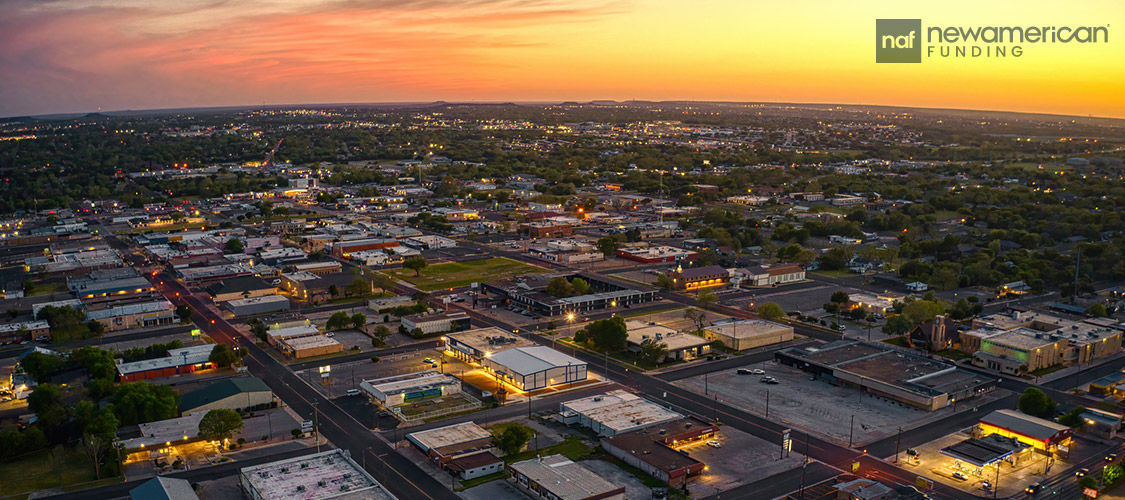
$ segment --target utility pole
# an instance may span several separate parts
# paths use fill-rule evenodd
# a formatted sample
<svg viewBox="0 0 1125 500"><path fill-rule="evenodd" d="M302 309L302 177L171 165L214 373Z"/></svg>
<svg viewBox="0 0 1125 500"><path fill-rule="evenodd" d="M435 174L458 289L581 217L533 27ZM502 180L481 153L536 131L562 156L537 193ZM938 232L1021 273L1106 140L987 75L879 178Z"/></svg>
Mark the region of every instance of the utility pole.
<svg viewBox="0 0 1125 500"><path fill-rule="evenodd" d="M769 409L770 393L768 388L767 387L766 394L765 415L766 419L767 418L769 417Z"/></svg>
<svg viewBox="0 0 1125 500"><path fill-rule="evenodd" d="M898 432L896 436L896 444L895 463L897 464L899 461L900 442L902 430L902 426L898 427Z"/></svg>
<svg viewBox="0 0 1125 500"><path fill-rule="evenodd" d="M320 443L319 424L318 426L319 419L318 404L318 400L314 398L312 405L314 408L314 433L316 437L317 449L318 454L320 451Z"/></svg>
<svg viewBox="0 0 1125 500"><path fill-rule="evenodd" d="M806 437L805 442L806 446L805 447L804 460L801 467L801 478L799 494L799 499L804 500L805 474L809 460L809 433L805 432Z"/></svg>
<svg viewBox="0 0 1125 500"><path fill-rule="evenodd" d="M851 421L849 433L849 448L853 446L854 430L854 419L855 415L853 413L851 416Z"/></svg>
<svg viewBox="0 0 1125 500"><path fill-rule="evenodd" d="M709 385L708 378L709 372L705 372L705 395L709 395Z"/></svg>

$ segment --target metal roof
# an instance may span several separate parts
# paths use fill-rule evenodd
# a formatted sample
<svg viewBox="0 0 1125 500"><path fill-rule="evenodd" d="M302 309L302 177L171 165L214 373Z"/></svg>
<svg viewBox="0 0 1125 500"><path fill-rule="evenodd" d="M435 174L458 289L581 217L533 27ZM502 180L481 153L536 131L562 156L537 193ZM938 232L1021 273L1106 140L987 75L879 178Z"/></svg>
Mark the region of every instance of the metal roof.
<svg viewBox="0 0 1125 500"><path fill-rule="evenodd" d="M559 367L587 365L582 361L545 346L536 346L510 349L494 354L490 358L492 362L504 366L511 372L521 375L528 375Z"/></svg>
<svg viewBox="0 0 1125 500"><path fill-rule="evenodd" d="M1024 414L1017 411L1004 409L995 411L981 419L982 423L1002 428L1014 433L1044 441L1051 439L1058 433L1069 429L1068 427L1051 421Z"/></svg>

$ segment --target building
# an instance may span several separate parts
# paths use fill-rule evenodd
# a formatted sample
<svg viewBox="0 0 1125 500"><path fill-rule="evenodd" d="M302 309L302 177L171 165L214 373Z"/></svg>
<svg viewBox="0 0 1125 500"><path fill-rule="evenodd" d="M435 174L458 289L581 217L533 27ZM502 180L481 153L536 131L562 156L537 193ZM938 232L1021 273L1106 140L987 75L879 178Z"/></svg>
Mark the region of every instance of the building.
<svg viewBox="0 0 1125 500"><path fill-rule="evenodd" d="M329 261L302 263L293 265L292 268L293 272L307 272L318 275L325 275L340 272L342 269L342 265L339 261Z"/></svg>
<svg viewBox="0 0 1125 500"><path fill-rule="evenodd" d="M562 423L568 425L578 424L589 428L600 436L610 437L623 433L680 420L682 415L623 390L616 390L607 393L569 401L560 404L560 411L556 418Z"/></svg>
<svg viewBox="0 0 1125 500"><path fill-rule="evenodd" d="M412 433L406 436L407 440L416 447L424 454L443 468L446 462L459 456L492 449L492 433L472 422L466 422Z"/></svg>
<svg viewBox="0 0 1125 500"><path fill-rule="evenodd" d="M279 322L273 325L269 325L267 332L267 342L274 347L280 348L283 342L290 339L296 338L316 336L320 335L319 328L306 319L283 323Z"/></svg>
<svg viewBox="0 0 1125 500"><path fill-rule="evenodd" d="M351 253L367 250L379 250L393 248L400 246L399 240L393 239L361 239L335 242L331 244L331 254L335 257L345 259L350 258Z"/></svg>
<svg viewBox="0 0 1125 500"><path fill-rule="evenodd" d="M1089 388L1089 393L1096 396L1105 397L1125 398L1125 373L1121 372L1114 372L1090 383Z"/></svg>
<svg viewBox="0 0 1125 500"><path fill-rule="evenodd" d="M901 350L879 343L841 340L813 347L779 349L774 355L776 362L802 370L832 383L857 387L862 394L880 397L928 411L932 411L994 390L998 382L996 378L984 378L977 374L963 370L950 363Z"/></svg>
<svg viewBox="0 0 1125 500"><path fill-rule="evenodd" d="M213 365L209 359L215 345L210 344L169 350L165 357L132 362L124 362L116 364L121 381L130 382L189 373L204 369L211 369Z"/></svg>
<svg viewBox="0 0 1125 500"><path fill-rule="evenodd" d="M605 255L592 244L572 239L552 239L530 247L527 252L532 256L544 261L567 265L572 265L600 261L604 260Z"/></svg>
<svg viewBox="0 0 1125 500"><path fill-rule="evenodd" d="M401 240L402 244L420 251L439 249L454 248L457 246L455 240L439 236L431 235L420 235L407 238Z"/></svg>
<svg viewBox="0 0 1125 500"><path fill-rule="evenodd" d="M871 479L863 478L854 479L854 480L836 484L832 488L837 492L836 497L837 500L896 500L901 497L894 490L880 482Z"/></svg>
<svg viewBox="0 0 1125 500"><path fill-rule="evenodd" d="M445 336L445 349L448 354L470 363L482 363L485 358L503 350L521 347L530 347L538 345L525 338L495 327L487 327L449 334Z"/></svg>
<svg viewBox="0 0 1125 500"><path fill-rule="evenodd" d="M792 326L782 324L760 319L737 319L733 319L716 323L704 328L703 335L709 341L722 341L725 346L739 351L786 342L793 340L794 330Z"/></svg>
<svg viewBox="0 0 1125 500"><path fill-rule="evenodd" d="M532 238L555 238L567 236L574 234L574 226L568 223L546 220L522 223L518 226L519 233L525 234Z"/></svg>
<svg viewBox="0 0 1125 500"><path fill-rule="evenodd" d="M1059 364L1070 365L1077 363L1088 363L1117 353L1121 350L1122 330L1090 321L1074 321L1036 312L1012 310L1004 314L994 314L978 317L971 322L974 329L960 333L962 351L973 353L973 364L1005 373L1016 374L1031 372Z"/></svg>
<svg viewBox="0 0 1125 500"><path fill-rule="evenodd" d="M663 362L667 360L690 360L711 353L710 340L705 338L687 333L682 333L663 325L634 320L627 320L626 325L628 334L627 349L635 354L640 355L643 342L650 339L665 345L667 353L664 359L657 362Z"/></svg>
<svg viewBox="0 0 1125 500"><path fill-rule="evenodd" d="M196 494L189 481L182 479L158 476L147 481L129 491L129 496L131 500L197 500L200 498Z"/></svg>
<svg viewBox="0 0 1125 500"><path fill-rule="evenodd" d="M522 391L530 391L587 380L587 366L585 362L545 346L534 346L532 347L519 347L500 351L484 358L481 363L484 368L499 380Z"/></svg>
<svg viewBox="0 0 1125 500"><path fill-rule="evenodd" d="M347 288L355 279L362 279L358 275L347 272L328 274L322 276L307 272L281 274L281 288L291 295L296 300L311 302L321 302L334 298L333 291L340 295L347 293Z"/></svg>
<svg viewBox="0 0 1125 500"><path fill-rule="evenodd" d="M269 406L275 401L273 391L262 380L251 376L243 376L219 380L203 388L183 394L180 399L179 409L182 415L189 415L196 412L204 412L214 409L225 409L246 411L251 408L259 408Z"/></svg>
<svg viewBox="0 0 1125 500"><path fill-rule="evenodd" d="M139 328L154 327L174 324L177 319L174 306L168 300L161 299L146 302L119 304L99 304L103 307L99 309L86 308L86 319L98 322L109 332Z"/></svg>
<svg viewBox="0 0 1125 500"><path fill-rule="evenodd" d="M970 465L979 475L983 475L985 469L989 467L997 467L1004 462L1008 462L1014 465L1031 457L1030 452L1032 448L1016 439L995 434L989 434L978 437L972 437L939 450L940 454L954 458L956 468L963 469Z"/></svg>
<svg viewBox="0 0 1125 500"><path fill-rule="evenodd" d="M886 314L894 308L894 302L904 300L903 296L891 294L877 295L879 296L863 293L857 293L849 296L849 302L850 308L862 308L866 310L870 313Z"/></svg>
<svg viewBox="0 0 1125 500"><path fill-rule="evenodd" d="M394 496L353 460L346 449L336 449L243 468L239 472L239 482L244 497L250 500L325 500L329 499L350 500L397 500Z"/></svg>
<svg viewBox="0 0 1125 500"><path fill-rule="evenodd" d="M460 311L428 314L421 314L401 317L401 325L409 332L413 332L417 329L425 335L440 333L445 333L463 331L469 329L470 325L470 319L467 313Z"/></svg>
<svg viewBox="0 0 1125 500"><path fill-rule="evenodd" d="M657 247L637 248L625 248L617 250L616 257L635 261L647 264L668 263L686 260L690 261L698 257L697 253L689 250L665 246L655 246Z"/></svg>
<svg viewBox="0 0 1125 500"><path fill-rule="evenodd" d="M692 417L638 430L623 433L601 440L601 446L611 455L634 467L641 470L673 487L682 487L690 478L703 472L706 468L706 464L678 451L678 447L715 437L717 430L716 426Z"/></svg>
<svg viewBox="0 0 1125 500"><path fill-rule="evenodd" d="M668 273L677 287L682 287L688 291L706 288L725 286L730 281L730 273L723 266L714 265L695 268L683 269L681 265L675 271Z"/></svg>
<svg viewBox="0 0 1125 500"><path fill-rule="evenodd" d="M564 274L540 274L521 276L514 279L482 283L482 292L494 296L505 305L517 307L535 315L546 316L558 316L616 307L623 307L650 302L658 299L658 291L654 288L635 284L597 274L580 272ZM546 293L547 286L551 279L561 276L572 282L574 278L583 278L591 288L591 293L568 297L556 297Z"/></svg>
<svg viewBox="0 0 1125 500"><path fill-rule="evenodd" d="M948 317L940 315L931 320L916 327L908 334L909 341L913 345L925 348L931 352L960 347L960 332L956 321Z"/></svg>
<svg viewBox="0 0 1125 500"><path fill-rule="evenodd" d="M1071 429L1056 422L1024 414L1014 410L1003 409L994 411L980 419L978 426L978 430L981 435L996 434L1006 438L1014 438L1040 451L1047 452L1056 452L1059 446L1067 446L1071 439Z"/></svg>
<svg viewBox="0 0 1125 500"><path fill-rule="evenodd" d="M291 305L290 301L287 297L280 295L268 295L266 296L256 297L226 301L222 303L222 308L229 311L236 317L240 317L251 316L281 312L290 310Z"/></svg>
<svg viewBox="0 0 1125 500"><path fill-rule="evenodd" d="M199 434L199 423L206 413L198 412L193 414L181 417L139 424L139 436L118 440L129 454L129 463L135 459L146 460L159 456L168 456L171 452L171 446L200 441Z"/></svg>
<svg viewBox="0 0 1125 500"><path fill-rule="evenodd" d="M593 472L561 455L552 455L509 464L513 481L532 496L552 500L625 500L625 487L612 484Z"/></svg>
<svg viewBox="0 0 1125 500"><path fill-rule="evenodd" d="M0 325L0 342L17 343L26 340L30 340L38 337L50 335L48 321L26 321L28 322L11 323Z"/></svg>
<svg viewBox="0 0 1125 500"><path fill-rule="evenodd" d="M788 263L780 263L776 264L762 264L746 268L744 273L747 277L744 283L750 286L762 287L765 286L776 286L794 282L803 281L806 277L805 269L796 264Z"/></svg>
<svg viewBox="0 0 1125 500"><path fill-rule="evenodd" d="M317 335L313 336L295 337L285 339L279 342L279 349L285 354L297 359L319 356L341 352L344 348L343 345L334 339L323 335Z"/></svg>
<svg viewBox="0 0 1125 500"><path fill-rule="evenodd" d="M499 472L504 470L504 461L497 457L490 451L479 451L479 452L463 454L453 458L445 463L446 470L456 474L463 480L476 478Z"/></svg>
<svg viewBox="0 0 1125 500"><path fill-rule="evenodd" d="M431 370L362 381L358 386L384 407L392 407L424 399L459 394L461 390L461 381L450 375Z"/></svg>
<svg viewBox="0 0 1125 500"><path fill-rule="evenodd" d="M232 300L275 295L278 291L277 287L256 276L244 276L226 279L207 287L206 290L216 304Z"/></svg>

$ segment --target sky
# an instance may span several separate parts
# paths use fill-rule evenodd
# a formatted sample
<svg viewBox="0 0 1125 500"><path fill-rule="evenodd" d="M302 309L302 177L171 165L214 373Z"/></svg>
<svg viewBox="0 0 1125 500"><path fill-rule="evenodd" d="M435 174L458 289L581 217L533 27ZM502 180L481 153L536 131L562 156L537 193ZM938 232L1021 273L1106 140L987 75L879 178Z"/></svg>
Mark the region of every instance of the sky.
<svg viewBox="0 0 1125 500"><path fill-rule="evenodd" d="M188 107L373 102L475 101L700 100L865 104L1038 112L1125 118L1125 3L1115 0L1032 1L994 0L919 2L872 0L345 0L322 2L299 0L0 0L0 116ZM1026 44L1021 58L925 58L921 64L875 64L876 18L921 18L923 26L1033 25L1109 26L1108 44Z"/></svg>

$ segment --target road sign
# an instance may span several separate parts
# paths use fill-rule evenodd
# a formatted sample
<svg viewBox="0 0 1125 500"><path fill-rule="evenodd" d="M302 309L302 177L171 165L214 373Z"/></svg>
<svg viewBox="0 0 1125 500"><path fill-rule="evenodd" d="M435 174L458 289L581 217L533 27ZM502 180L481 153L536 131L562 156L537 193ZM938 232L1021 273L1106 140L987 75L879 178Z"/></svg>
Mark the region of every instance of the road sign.
<svg viewBox="0 0 1125 500"><path fill-rule="evenodd" d="M915 482L916 485L922 488L928 489L932 489L934 486L934 482L931 480L922 476L917 476Z"/></svg>
<svg viewBox="0 0 1125 500"><path fill-rule="evenodd" d="M1083 494L1087 497L1088 497L1092 499L1097 498L1098 493L1097 490L1090 488L1086 487L1085 489L1084 487Z"/></svg>
<svg viewBox="0 0 1125 500"><path fill-rule="evenodd" d="M787 452L792 450L791 429L784 429L781 436L783 450L784 449Z"/></svg>
<svg viewBox="0 0 1125 500"><path fill-rule="evenodd" d="M852 473L856 473L859 471L860 467L860 463L861 462L857 461L852 463L851 469Z"/></svg>
<svg viewBox="0 0 1125 500"><path fill-rule="evenodd" d="M200 328L195 328L190 331L192 337L197 337L201 336L202 332Z"/></svg>

